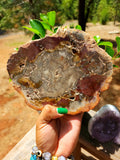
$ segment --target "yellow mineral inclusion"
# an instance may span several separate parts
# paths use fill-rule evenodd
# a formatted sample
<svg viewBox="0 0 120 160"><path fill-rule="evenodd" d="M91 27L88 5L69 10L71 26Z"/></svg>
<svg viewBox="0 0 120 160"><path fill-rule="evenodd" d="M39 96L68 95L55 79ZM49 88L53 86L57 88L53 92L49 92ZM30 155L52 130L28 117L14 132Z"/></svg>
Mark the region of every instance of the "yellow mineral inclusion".
<svg viewBox="0 0 120 160"><path fill-rule="evenodd" d="M37 83L35 83L32 81L27 77L22 77L18 79L18 83L19 83L27 87L34 88L39 88L41 86L42 82L40 81Z"/></svg>
<svg viewBox="0 0 120 160"><path fill-rule="evenodd" d="M59 159L55 156L52 156L52 160L57 160Z"/></svg>

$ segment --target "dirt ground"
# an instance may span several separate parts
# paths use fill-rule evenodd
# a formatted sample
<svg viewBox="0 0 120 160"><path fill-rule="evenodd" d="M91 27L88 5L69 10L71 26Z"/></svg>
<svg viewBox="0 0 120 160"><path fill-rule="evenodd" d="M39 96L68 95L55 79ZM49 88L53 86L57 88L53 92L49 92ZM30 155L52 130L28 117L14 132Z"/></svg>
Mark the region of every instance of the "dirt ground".
<svg viewBox="0 0 120 160"><path fill-rule="evenodd" d="M0 159L1 159L7 154L9 150L13 148L18 141L30 130L35 123L38 116L38 112L28 107L25 103L23 97L16 92L13 88L12 86L12 82L9 82L9 79L8 74L6 70L6 64L9 57L11 53L15 52L14 48L18 47L23 44L31 40L31 36L26 36L23 32L20 32L16 33L11 33L7 35L1 36L0 37L0 90L0 141ZM102 106L109 103L114 105L118 107L120 110L120 68L114 68L113 75L113 79L108 90L102 93L100 103L96 106L95 110L97 110ZM112 22L107 25L102 25L98 24L94 25L92 23L88 23L86 32L90 33L91 37L95 35L99 35L102 39L108 40L112 40L114 41L116 36L120 36L120 32L119 34L111 34L108 32L115 31L120 31L120 26L119 22L115 27ZM120 59L117 60L112 63L119 65L120 67ZM74 21L70 22L74 24Z"/></svg>

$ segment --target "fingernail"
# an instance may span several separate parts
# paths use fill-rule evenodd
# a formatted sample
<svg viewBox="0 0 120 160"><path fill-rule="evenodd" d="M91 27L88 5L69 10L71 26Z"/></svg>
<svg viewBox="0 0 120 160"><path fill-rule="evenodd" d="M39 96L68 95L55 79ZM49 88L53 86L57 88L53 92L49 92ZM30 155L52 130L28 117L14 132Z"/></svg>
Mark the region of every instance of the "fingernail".
<svg viewBox="0 0 120 160"><path fill-rule="evenodd" d="M68 113L68 109L66 108L57 108L57 112L60 114L67 114Z"/></svg>

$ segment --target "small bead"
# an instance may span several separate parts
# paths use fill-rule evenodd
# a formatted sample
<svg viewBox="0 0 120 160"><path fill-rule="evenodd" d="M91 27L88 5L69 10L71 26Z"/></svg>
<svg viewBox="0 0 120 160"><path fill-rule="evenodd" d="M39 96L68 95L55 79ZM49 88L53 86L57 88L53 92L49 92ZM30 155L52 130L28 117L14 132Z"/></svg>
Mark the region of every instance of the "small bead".
<svg viewBox="0 0 120 160"><path fill-rule="evenodd" d="M65 160L67 159L63 156L61 156L57 158L59 159L57 160Z"/></svg>
<svg viewBox="0 0 120 160"><path fill-rule="evenodd" d="M37 157L41 157L42 156L42 152L43 151L39 150L37 152Z"/></svg>
<svg viewBox="0 0 120 160"><path fill-rule="evenodd" d="M31 155L31 156L30 160L37 160L37 159L36 155Z"/></svg>
<svg viewBox="0 0 120 160"><path fill-rule="evenodd" d="M34 160L32 156L31 155L30 160Z"/></svg>
<svg viewBox="0 0 120 160"><path fill-rule="evenodd" d="M32 149L33 150L35 151L39 149L38 148L37 146L33 146Z"/></svg>
<svg viewBox="0 0 120 160"><path fill-rule="evenodd" d="M72 155L68 157L67 160L75 160L73 156Z"/></svg>
<svg viewBox="0 0 120 160"><path fill-rule="evenodd" d="M33 146L32 149L32 153L35 154L38 152L38 147L37 146Z"/></svg>
<svg viewBox="0 0 120 160"><path fill-rule="evenodd" d="M52 160L57 160L59 159L55 156L52 156Z"/></svg>
<svg viewBox="0 0 120 160"><path fill-rule="evenodd" d="M44 152L42 155L42 156L44 159L45 160L50 160L51 158L51 153L47 152Z"/></svg>

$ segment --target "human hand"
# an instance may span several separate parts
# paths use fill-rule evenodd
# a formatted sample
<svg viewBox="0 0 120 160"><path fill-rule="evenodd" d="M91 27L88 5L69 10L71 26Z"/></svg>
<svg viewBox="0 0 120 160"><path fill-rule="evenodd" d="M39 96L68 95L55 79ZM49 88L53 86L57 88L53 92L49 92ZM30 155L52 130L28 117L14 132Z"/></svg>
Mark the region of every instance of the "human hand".
<svg viewBox="0 0 120 160"><path fill-rule="evenodd" d="M36 124L36 143L38 148L44 152L49 152L53 154L54 155L59 156L64 155L62 156L68 157L73 151L77 143L79 136L81 125L82 119L82 115L84 114L72 115L68 115L60 114L57 112L57 108L53 107L50 105L46 105L39 116L39 117Z"/></svg>

